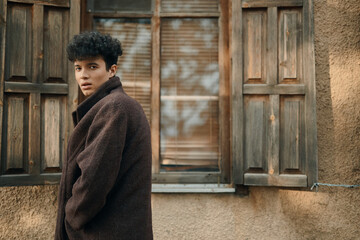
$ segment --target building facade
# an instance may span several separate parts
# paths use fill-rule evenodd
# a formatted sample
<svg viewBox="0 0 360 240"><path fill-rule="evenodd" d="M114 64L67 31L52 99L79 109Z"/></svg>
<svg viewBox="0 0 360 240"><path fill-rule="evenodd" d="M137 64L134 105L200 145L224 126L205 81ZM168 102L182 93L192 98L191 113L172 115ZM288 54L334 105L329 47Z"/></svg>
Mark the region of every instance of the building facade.
<svg viewBox="0 0 360 240"><path fill-rule="evenodd" d="M142 104L152 128L153 160L153 192L152 201L155 239L355 239L359 236L358 223L360 212L355 204L360 197L358 189L320 187L318 192L309 190L313 183L359 184L360 126L359 91L360 57L360 4L356 1L241 1L181 1L168 1L141 1L133 6L125 1L119 5L93 1L3 1L0 8L3 18L1 22L2 135L1 142L1 237L5 239L51 239L54 231L57 202L56 198L61 161L71 127L69 113L83 99L78 94L71 67L66 61L64 47L70 37L81 30L96 30L109 33L119 38L123 42L124 54L119 60L120 76L127 91Z"/></svg>

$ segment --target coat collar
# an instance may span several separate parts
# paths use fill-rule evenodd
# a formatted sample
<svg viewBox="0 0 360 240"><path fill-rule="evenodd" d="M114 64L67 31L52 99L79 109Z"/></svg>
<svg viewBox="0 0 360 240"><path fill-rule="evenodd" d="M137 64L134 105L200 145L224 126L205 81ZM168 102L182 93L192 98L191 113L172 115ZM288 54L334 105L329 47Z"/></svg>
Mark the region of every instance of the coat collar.
<svg viewBox="0 0 360 240"><path fill-rule="evenodd" d="M106 96L114 89L122 86L119 77L116 76L111 78L103 84L90 96L79 105L76 111L75 110L72 114L74 125L75 127L77 124L90 109L99 101Z"/></svg>

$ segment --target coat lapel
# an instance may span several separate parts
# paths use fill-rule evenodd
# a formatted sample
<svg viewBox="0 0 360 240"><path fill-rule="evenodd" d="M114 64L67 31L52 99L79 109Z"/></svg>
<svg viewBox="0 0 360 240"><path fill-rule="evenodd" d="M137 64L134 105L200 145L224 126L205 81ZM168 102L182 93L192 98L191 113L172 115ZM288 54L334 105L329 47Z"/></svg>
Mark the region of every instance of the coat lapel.
<svg viewBox="0 0 360 240"><path fill-rule="evenodd" d="M72 115L74 126L78 125L77 124L90 109L99 101L106 96L114 89L122 86L119 77L115 76L116 77L111 78L98 88L96 92L95 92L78 106L77 110L72 113Z"/></svg>

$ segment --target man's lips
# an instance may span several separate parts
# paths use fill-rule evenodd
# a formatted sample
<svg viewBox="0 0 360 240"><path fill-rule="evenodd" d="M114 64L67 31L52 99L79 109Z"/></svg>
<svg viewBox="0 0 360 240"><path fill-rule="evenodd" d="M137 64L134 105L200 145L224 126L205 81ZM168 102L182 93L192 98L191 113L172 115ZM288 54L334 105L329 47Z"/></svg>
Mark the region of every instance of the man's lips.
<svg viewBox="0 0 360 240"><path fill-rule="evenodd" d="M86 83L82 83L81 86L81 87L83 90L87 90L91 88L92 84L87 82Z"/></svg>

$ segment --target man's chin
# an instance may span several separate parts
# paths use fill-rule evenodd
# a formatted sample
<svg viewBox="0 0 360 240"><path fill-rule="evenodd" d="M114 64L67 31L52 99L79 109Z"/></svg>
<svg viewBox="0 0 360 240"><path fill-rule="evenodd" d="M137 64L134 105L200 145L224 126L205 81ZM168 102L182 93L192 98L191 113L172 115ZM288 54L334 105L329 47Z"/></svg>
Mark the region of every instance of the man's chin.
<svg viewBox="0 0 360 240"><path fill-rule="evenodd" d="M85 97L89 97L88 96L92 95L93 91L84 90L86 91L82 91L82 92Z"/></svg>

